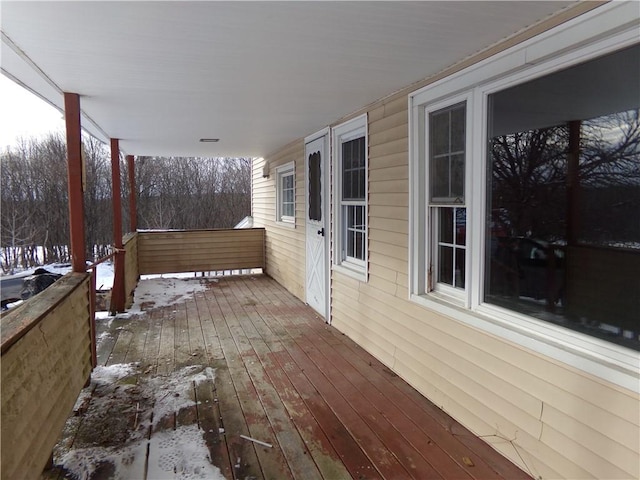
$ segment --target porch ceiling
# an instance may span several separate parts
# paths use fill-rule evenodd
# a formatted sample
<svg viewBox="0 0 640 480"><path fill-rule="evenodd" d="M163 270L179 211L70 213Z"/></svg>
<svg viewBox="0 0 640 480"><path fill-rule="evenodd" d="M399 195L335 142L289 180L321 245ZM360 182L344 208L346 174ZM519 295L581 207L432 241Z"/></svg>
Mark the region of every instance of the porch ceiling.
<svg viewBox="0 0 640 480"><path fill-rule="evenodd" d="M429 76L576 2L199 2L55 2L3 1L1 7L2 49L2 71L60 109L63 105L62 92L80 93L84 127L100 139L119 138L122 151L135 155L223 156L263 156L293 140L309 134L390 93ZM200 138L220 138L219 143L199 143Z"/></svg>

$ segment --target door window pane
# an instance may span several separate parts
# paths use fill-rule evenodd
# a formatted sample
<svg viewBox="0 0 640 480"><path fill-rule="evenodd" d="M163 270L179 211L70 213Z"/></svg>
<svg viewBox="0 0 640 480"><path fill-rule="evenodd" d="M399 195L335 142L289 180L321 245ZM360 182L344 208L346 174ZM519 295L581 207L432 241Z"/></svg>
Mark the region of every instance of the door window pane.
<svg viewBox="0 0 640 480"><path fill-rule="evenodd" d="M308 215L310 220L315 221L322 221L322 209L321 168L321 163L320 152L315 152L309 156L308 167L309 168L308 177L309 186L308 191L309 198L308 199L309 210Z"/></svg>

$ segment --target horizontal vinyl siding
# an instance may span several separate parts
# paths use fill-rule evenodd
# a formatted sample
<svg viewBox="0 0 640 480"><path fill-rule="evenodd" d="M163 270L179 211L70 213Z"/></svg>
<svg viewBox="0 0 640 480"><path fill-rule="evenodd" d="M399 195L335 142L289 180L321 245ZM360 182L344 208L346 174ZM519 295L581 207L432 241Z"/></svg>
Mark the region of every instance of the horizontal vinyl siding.
<svg viewBox="0 0 640 480"><path fill-rule="evenodd" d="M535 478L608 479L640 478L640 403L637 395L604 380L435 312L408 300L408 255L409 211L408 124L407 95L427 82L399 92L354 115L367 113L369 138L368 205L368 280L362 283L338 270L331 271L331 325L349 336L424 395ZM267 238L272 237L270 270L290 272L289 255L274 255L286 249L286 239L295 235L273 226L271 213L262 225L267 226ZM274 163L290 161L297 150L301 159L304 146L302 139L271 158ZM297 283L284 272L278 280L301 298L290 286ZM304 233L299 231L299 255L304 259ZM297 184L303 179L296 163ZM474 62L468 59L452 71ZM545 30L539 25L530 35ZM260 168L259 188L264 189ZM518 38L522 40L528 36L524 31ZM303 282L304 272L302 267L299 282Z"/></svg>
<svg viewBox="0 0 640 480"><path fill-rule="evenodd" d="M370 154L369 163L369 278L367 284L347 279L337 271L333 273L333 325L356 341L434 402L525 470L543 478L632 478L637 475L638 449L638 400L632 394L583 373L432 312L408 301L408 117L406 97L401 97L388 104L369 111Z"/></svg>
<svg viewBox="0 0 640 480"><path fill-rule="evenodd" d="M252 198L254 226L266 228L266 273L277 281L299 298L305 300L305 211L304 141L300 140L287 146L282 150L260 161L254 161ZM276 222L276 167L295 161L295 228ZM263 178L263 169L266 161L270 172L268 178Z"/></svg>

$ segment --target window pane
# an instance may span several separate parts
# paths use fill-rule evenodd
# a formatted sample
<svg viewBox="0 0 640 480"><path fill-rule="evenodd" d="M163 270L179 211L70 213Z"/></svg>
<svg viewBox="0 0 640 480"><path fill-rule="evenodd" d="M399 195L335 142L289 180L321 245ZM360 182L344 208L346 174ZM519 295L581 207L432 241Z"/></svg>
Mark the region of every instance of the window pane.
<svg viewBox="0 0 640 480"><path fill-rule="evenodd" d="M465 289L465 263L466 249L465 245L466 235L466 209L454 207L434 207L432 212L437 221L437 236L435 240L434 257L433 262L438 265L436 282L450 285L460 289Z"/></svg>
<svg viewBox="0 0 640 480"><path fill-rule="evenodd" d="M639 350L640 344L640 207L640 104L637 92L629 93L628 82L640 85L640 47L635 46L491 95L489 171L485 269L485 301ZM597 95L585 95L575 88L585 77ZM625 75L595 75L613 69L624 71ZM563 121L571 110L573 121Z"/></svg>
<svg viewBox="0 0 640 480"><path fill-rule="evenodd" d="M453 285L453 248L446 246L439 246L439 256L438 260L439 264L438 278L438 282L443 283L450 285Z"/></svg>
<svg viewBox="0 0 640 480"><path fill-rule="evenodd" d="M440 243L446 243L453 244L454 240L453 230L453 226L454 208L439 208L439 216L440 222L439 229Z"/></svg>
<svg viewBox="0 0 640 480"><path fill-rule="evenodd" d="M361 260L363 259L364 247L364 236L362 232L356 232L355 235L355 257Z"/></svg>
<svg viewBox="0 0 640 480"><path fill-rule="evenodd" d="M293 217L294 215L294 206L292 203L288 203L283 205L283 213L282 211L283 216L288 216Z"/></svg>
<svg viewBox="0 0 640 480"><path fill-rule="evenodd" d="M286 175L282 177L283 183L283 188L285 189L289 189L293 188L293 175Z"/></svg>
<svg viewBox="0 0 640 480"><path fill-rule="evenodd" d="M429 148L430 155L429 159L430 169L430 200L435 203L464 203L465 155L465 140L466 104L462 103L447 109L429 114L430 143Z"/></svg>
<svg viewBox="0 0 640 480"><path fill-rule="evenodd" d="M432 198L445 198L449 197L449 157L441 157L439 158L435 158L432 162L432 183L431 194Z"/></svg>
<svg viewBox="0 0 640 480"><path fill-rule="evenodd" d="M350 205L344 207L344 214L346 222L345 241L346 256L364 261L365 254L366 232L365 218L364 214L365 210L364 206L359 206Z"/></svg>
<svg viewBox="0 0 640 480"><path fill-rule="evenodd" d="M451 152L465 152L466 127L465 122L466 122L465 107L464 105L454 108L451 112Z"/></svg>
<svg viewBox="0 0 640 480"><path fill-rule="evenodd" d="M456 226L456 245L466 245L466 208L455 208Z"/></svg>
<svg viewBox="0 0 640 480"><path fill-rule="evenodd" d="M455 251L455 256L456 256L454 277L455 283L454 287L460 288L464 288L465 284L465 261L466 251L458 247Z"/></svg>
<svg viewBox="0 0 640 480"><path fill-rule="evenodd" d="M464 196L464 182L465 170L464 160L465 162L464 154L460 154L451 156L451 178L450 191L447 196L454 198L458 203L462 203Z"/></svg>
<svg viewBox="0 0 640 480"><path fill-rule="evenodd" d="M364 199L365 193L365 161L364 136L342 144L342 190L343 200L360 200Z"/></svg>
<svg viewBox="0 0 640 480"><path fill-rule="evenodd" d="M322 221L322 206L321 166L320 152L315 152L309 156L308 166L309 170L308 180L309 184L308 194L309 196L308 200L309 210L308 215L310 220L315 221Z"/></svg>
<svg viewBox="0 0 640 480"><path fill-rule="evenodd" d="M449 111L431 114L430 121L431 128L430 133L431 151L433 155L439 155L449 153Z"/></svg>

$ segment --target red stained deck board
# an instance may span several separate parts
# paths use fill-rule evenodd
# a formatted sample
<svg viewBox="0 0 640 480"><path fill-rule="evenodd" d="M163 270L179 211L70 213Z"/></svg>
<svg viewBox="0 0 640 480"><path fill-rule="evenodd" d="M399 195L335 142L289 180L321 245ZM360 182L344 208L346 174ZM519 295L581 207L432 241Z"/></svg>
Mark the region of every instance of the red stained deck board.
<svg viewBox="0 0 640 480"><path fill-rule="evenodd" d="M240 354L244 359L247 371L274 432L294 478L307 479L321 478L317 467L306 453L306 447L295 426L291 420L282 401L267 375L258 355L258 350L264 354L270 351L256 330L251 319L251 304L247 304L243 298L236 297L231 288L223 291L226 300L234 315L226 317L228 324L240 327L241 331L233 328L237 335L242 335L250 341L249 345L243 344ZM233 336L239 346L238 338ZM245 309L245 303L250 309Z"/></svg>
<svg viewBox="0 0 640 480"><path fill-rule="evenodd" d="M313 342L316 346L321 341L327 342L315 351L316 356L322 354L323 361L333 366L333 369L341 372L355 390L366 396L383 416L388 419L392 426L417 449L421 452L426 460L444 477L469 478L497 478L496 473L478 460L474 467L465 466L462 458L474 456L472 452L437 424L426 413L424 406L420 408L405 395L390 384L388 374L381 374L369 364L350 354L344 345L344 336L339 339L335 334L327 333L323 335L317 335ZM442 441L446 444L453 457L442 449ZM327 341L327 336L333 340ZM411 416L406 414L412 412Z"/></svg>
<svg viewBox="0 0 640 480"><path fill-rule="evenodd" d="M319 368L300 348L291 346L287 349L292 358L312 384L323 399L332 410L365 452L382 476L388 478L410 478L410 474L405 467L380 439L374 430L369 427L356 410L341 394Z"/></svg>
<svg viewBox="0 0 640 480"><path fill-rule="evenodd" d="M366 456L356 441L336 416L320 395L300 368L299 369L291 357L282 347L280 340L289 341L287 331L282 329L275 335L271 329L278 330L279 325L275 318L265 312L264 303L259 300L260 319L262 323L255 323L262 328L257 328L265 340L278 347L270 354L270 360L274 360L277 366L274 370L283 372L296 390L303 402L310 415L318 425L336 453L336 457L341 459L353 478L363 479L382 478L375 468L373 464ZM323 456L315 460L319 463L325 460ZM324 462L329 464L326 468L336 468L329 462ZM342 478L331 475L324 478ZM256 290L250 290L251 293L256 293L260 296ZM306 428L303 423L298 429Z"/></svg>
<svg viewBox="0 0 640 480"><path fill-rule="evenodd" d="M405 421L406 417L392 407L392 403L388 402L383 398L381 402L375 401L380 398L379 391L366 381L361 381L359 386L354 385L347 376L350 372L348 367L336 368L335 364L317 350L307 338L308 343L304 348L311 361L319 365L323 365L328 378L337 389L342 392L349 392L344 396L352 406L382 441L388 449L392 451L403 465L407 468L414 478L450 478L454 474L460 478L467 478L466 474L458 468L454 469L450 467L445 471L437 471L422 452L426 450L434 450L433 443L429 437L418 430L414 423ZM407 435L412 433L413 444L407 440Z"/></svg>
<svg viewBox="0 0 640 480"><path fill-rule="evenodd" d="M155 433L182 425L199 425L214 463L229 480L250 477L288 479L420 479L434 478L475 480L494 479L532 479L528 475L457 423L348 338L324 322L316 313L267 276L247 276L209 281L209 288L171 306L158 308L127 319L119 318L100 324L103 331L108 325L109 335L103 335L98 352L100 365L138 361L145 375L168 375L186 365L207 365L216 370L216 381L192 384L196 405L183 409L156 426ZM88 435L93 429L74 418L67 422L71 435ZM136 421L129 410L114 412L132 429ZM274 444L270 449L241 438L241 434ZM158 452L150 451L148 462L157 463ZM474 466L465 465L464 458L473 462Z"/></svg>
<svg viewBox="0 0 640 480"><path fill-rule="evenodd" d="M482 480L492 478L519 479L530 479L531 477L516 466L505 459L488 445L456 422L426 399L347 337L324 325L314 312L309 308L300 308L301 302L290 295L277 284L275 293L276 301L271 302L267 296L261 296L267 309L272 309L276 315L286 326L292 337L306 336L316 346L321 338L326 343L321 349L326 358L334 359L332 363L339 363L337 352L380 389L386 392L387 399L401 410L407 413L448 457L440 456L437 461L433 460L445 478L452 476ZM464 462L465 457L473 461L474 467L466 466ZM450 425L455 425L460 434L452 434ZM286 306L295 309L295 314L288 312ZM335 366L342 371L346 364ZM383 414L390 415L389 407ZM394 416L393 422L401 422Z"/></svg>
<svg viewBox="0 0 640 480"><path fill-rule="evenodd" d="M271 444L276 443L276 435L266 415L258 393L252 381L242 357L241 352L251 348L247 339L242 336L241 328L238 324L234 314L224 295L215 297L226 322L220 325L219 333L233 383L240 399L240 403L249 429L249 436ZM269 478L292 478L292 472L280 448L266 450L265 447L256 447L256 452L265 476Z"/></svg>
<svg viewBox="0 0 640 480"><path fill-rule="evenodd" d="M384 478L382 474L378 471L374 463L366 454L347 428L336 415L333 410L307 377L304 372L299 369L287 352L281 352L273 356L299 393L310 413L315 419L335 450L339 458L354 478L361 479L373 479Z"/></svg>
<svg viewBox="0 0 640 480"><path fill-rule="evenodd" d="M386 392L387 397L393 398L396 405L416 422L445 451L475 479L501 478L517 480L531 479L529 475L503 457L485 442L480 439L422 396L399 377L386 368L382 363L370 356L361 356L362 349L346 337L340 349L343 358L355 365L373 382ZM463 460L465 456L473 462L473 467L465 466Z"/></svg>
<svg viewBox="0 0 640 480"><path fill-rule="evenodd" d="M233 478L233 469L228 451L228 447L225 435L220 433L222 426L220 419L221 415L216 390L213 384L207 381L196 385L195 396L197 407L197 418L198 424L202 431L212 459L214 463L221 471L225 478Z"/></svg>
<svg viewBox="0 0 640 480"><path fill-rule="evenodd" d="M249 363L260 362L263 371L266 376L260 385L271 384L278 397L275 403L284 405L286 412L291 418L291 424L283 425L290 435L294 429L302 438L293 440L294 444L287 448L283 444L283 449L288 459L292 452L296 457L288 460L297 478L312 478L316 468L322 473L322 478L345 478L349 476L345 467L337 462L326 462L327 458L339 458L337 453L309 410L300 395L275 358L284 348L279 341L272 341L268 346L265 340L274 338L273 333L268 329L259 310L250 299L240 283L234 283L232 290L246 320L243 324L243 329L250 339L256 357L248 357ZM366 468L358 473L362 475L367 472ZM309 461L314 462L314 469L309 465Z"/></svg>

